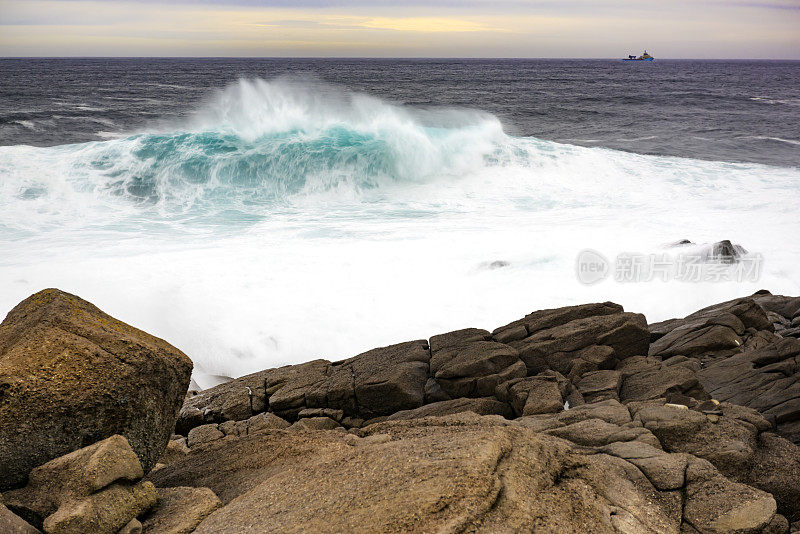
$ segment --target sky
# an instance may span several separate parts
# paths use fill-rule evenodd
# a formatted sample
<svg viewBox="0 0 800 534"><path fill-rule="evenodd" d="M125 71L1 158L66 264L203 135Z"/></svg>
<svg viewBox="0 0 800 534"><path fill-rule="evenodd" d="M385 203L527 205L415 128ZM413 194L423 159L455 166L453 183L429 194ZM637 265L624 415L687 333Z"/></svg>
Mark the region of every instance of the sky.
<svg viewBox="0 0 800 534"><path fill-rule="evenodd" d="M552 57L607 58L642 52L645 48L657 58L755 58L800 59L800 0L430 0L221 0L182 0L174 1L136 0L0 0L0 57L41 56L116 56L357 57Z"/></svg>

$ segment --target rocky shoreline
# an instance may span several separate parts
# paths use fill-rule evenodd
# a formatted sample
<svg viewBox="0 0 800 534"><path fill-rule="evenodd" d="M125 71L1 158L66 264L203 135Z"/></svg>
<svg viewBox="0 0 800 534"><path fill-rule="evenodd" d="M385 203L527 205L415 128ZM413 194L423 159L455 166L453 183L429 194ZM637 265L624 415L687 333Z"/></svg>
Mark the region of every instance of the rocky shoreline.
<svg viewBox="0 0 800 534"><path fill-rule="evenodd" d="M203 391L188 391L192 365L188 357L169 344L114 319L80 298L51 288L29 297L8 314L0 329L0 532L97 533L334 532L696 532L781 533L800 531L800 297L775 296L766 291L699 310L684 318L648 324L645 317L608 302L537 311L492 331L471 328L375 349L339 362L319 360L254 373Z"/></svg>

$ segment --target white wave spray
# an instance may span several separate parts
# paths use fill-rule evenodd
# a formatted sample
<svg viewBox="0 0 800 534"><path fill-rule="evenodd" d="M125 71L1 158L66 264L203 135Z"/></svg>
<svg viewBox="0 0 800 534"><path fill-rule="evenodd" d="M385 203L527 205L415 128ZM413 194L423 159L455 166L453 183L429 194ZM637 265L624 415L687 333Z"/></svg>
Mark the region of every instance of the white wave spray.
<svg viewBox="0 0 800 534"><path fill-rule="evenodd" d="M765 287L776 292L800 294L800 243L791 238L800 228L795 212L800 202L800 169L648 156L507 136L495 116L472 110L412 109L322 84L283 79L242 81L218 92L180 126L161 124L127 137L100 142L45 148L18 146L0 148L0 272L0 310L7 309L32 292L51 285L81 295L117 317L167 339L193 357L201 383L206 374L238 375L271 366L322 357L337 359L377 346L469 326L493 328L535 309L611 299L656 321ZM589 247L611 257L621 252L649 253L683 237L702 243L728 239L764 256L764 271L759 282L686 284L678 281L584 286L573 275L578 251ZM485 267L497 261L508 264L495 270Z"/></svg>

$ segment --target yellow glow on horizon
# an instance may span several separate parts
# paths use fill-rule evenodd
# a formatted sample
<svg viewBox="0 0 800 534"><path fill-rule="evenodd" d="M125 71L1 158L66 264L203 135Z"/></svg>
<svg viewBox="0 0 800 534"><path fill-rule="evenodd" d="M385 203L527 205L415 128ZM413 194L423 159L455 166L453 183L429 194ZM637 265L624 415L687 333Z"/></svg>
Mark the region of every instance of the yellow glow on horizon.
<svg viewBox="0 0 800 534"><path fill-rule="evenodd" d="M285 7L185 3L169 4L144 3L127 0L0 0L0 56L53 55L98 56L198 55L205 56L320 56L573 57L614 57L645 47L659 57L697 57L700 51L707 57L775 57L776 50L785 56L800 52L800 10L761 11L761 25L753 26L748 9L728 10L721 4L688 19L680 12L654 6L665 10L655 17L638 3L630 9L614 11L587 8L583 10L537 9L531 4L515 10L494 8L489 0L483 8L463 8L439 5L433 0L427 5L376 4L371 6Z"/></svg>
<svg viewBox="0 0 800 534"><path fill-rule="evenodd" d="M388 17L374 17L362 21L359 25L366 28L381 29L385 29L397 31L430 33L451 32L475 32L498 31L508 31L502 29L489 27L482 23L462 19L439 17L405 17L401 18L397 17L392 18Z"/></svg>

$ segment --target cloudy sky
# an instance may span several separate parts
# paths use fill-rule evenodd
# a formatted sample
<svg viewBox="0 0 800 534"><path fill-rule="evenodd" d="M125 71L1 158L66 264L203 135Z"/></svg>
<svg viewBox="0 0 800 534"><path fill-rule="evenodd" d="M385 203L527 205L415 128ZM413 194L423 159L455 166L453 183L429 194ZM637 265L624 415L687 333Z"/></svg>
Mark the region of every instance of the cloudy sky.
<svg viewBox="0 0 800 534"><path fill-rule="evenodd" d="M127 0L0 0L0 56L321 56L400 57L615 57L645 49L660 58L763 58L800 59L800 0L404 0L392 1L370 0L181 0L177 1Z"/></svg>

